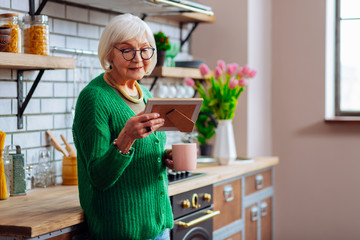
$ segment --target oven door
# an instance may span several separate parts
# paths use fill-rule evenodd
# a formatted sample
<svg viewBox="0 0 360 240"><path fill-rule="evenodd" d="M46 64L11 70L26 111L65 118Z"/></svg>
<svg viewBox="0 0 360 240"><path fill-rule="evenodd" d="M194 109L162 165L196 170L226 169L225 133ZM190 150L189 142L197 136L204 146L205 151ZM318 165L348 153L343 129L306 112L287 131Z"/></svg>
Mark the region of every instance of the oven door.
<svg viewBox="0 0 360 240"><path fill-rule="evenodd" d="M171 232L171 239L174 240L212 240L213 222L212 218L220 213L219 211L214 212L211 207L204 209L175 220L174 227Z"/></svg>

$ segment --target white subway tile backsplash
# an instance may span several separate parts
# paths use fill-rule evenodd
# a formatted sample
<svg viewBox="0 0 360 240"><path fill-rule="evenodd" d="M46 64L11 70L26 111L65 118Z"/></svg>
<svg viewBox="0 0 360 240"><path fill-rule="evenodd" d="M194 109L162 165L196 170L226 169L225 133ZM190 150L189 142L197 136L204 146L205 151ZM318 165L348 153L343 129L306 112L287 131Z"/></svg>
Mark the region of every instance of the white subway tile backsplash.
<svg viewBox="0 0 360 240"><path fill-rule="evenodd" d="M54 97L68 97L73 96L75 91L73 83L54 83Z"/></svg>
<svg viewBox="0 0 360 240"><path fill-rule="evenodd" d="M46 82L40 81L35 90L33 94L33 97L52 97L53 95L53 83L49 82ZM28 82L26 83L27 87L27 93L29 92L33 84L33 82Z"/></svg>
<svg viewBox="0 0 360 240"><path fill-rule="evenodd" d="M11 103L11 99L0 99L0 115L12 114L11 113L11 107L12 107Z"/></svg>
<svg viewBox="0 0 360 240"><path fill-rule="evenodd" d="M3 8L10 8L10 2L12 1L8 0L0 0L0 6Z"/></svg>
<svg viewBox="0 0 360 240"><path fill-rule="evenodd" d="M13 134L13 145L18 145L22 148L27 148L36 147L40 145L40 132L33 132L29 133L17 133Z"/></svg>
<svg viewBox="0 0 360 240"><path fill-rule="evenodd" d="M0 69L0 79L6 79L11 80L12 78L12 70L8 69Z"/></svg>
<svg viewBox="0 0 360 240"><path fill-rule="evenodd" d="M66 47L69 48L81 50L88 50L88 42L89 40L84 38L70 37L66 37Z"/></svg>
<svg viewBox="0 0 360 240"><path fill-rule="evenodd" d="M62 113L66 111L66 99L41 99L41 112L44 113Z"/></svg>
<svg viewBox="0 0 360 240"><path fill-rule="evenodd" d="M65 18L65 5L52 2L47 2L42 12L42 14L48 15L53 17L64 18Z"/></svg>
<svg viewBox="0 0 360 240"><path fill-rule="evenodd" d="M66 35L76 35L77 33L77 24L73 22L63 20L55 19L53 21L53 31L54 33L58 33Z"/></svg>
<svg viewBox="0 0 360 240"><path fill-rule="evenodd" d="M17 86L16 82L0 82L0 97L17 97Z"/></svg>
<svg viewBox="0 0 360 240"><path fill-rule="evenodd" d="M78 35L82 37L93 38L98 39L99 37L99 27L97 26L85 24L79 23L78 26Z"/></svg>
<svg viewBox="0 0 360 240"><path fill-rule="evenodd" d="M69 19L76 21L87 22L88 22L88 17L89 11L86 9L70 6L66 6L66 18Z"/></svg>
<svg viewBox="0 0 360 240"><path fill-rule="evenodd" d="M19 0L12 0L12 2L11 6L13 10L25 11L28 12L29 10L29 1Z"/></svg>
<svg viewBox="0 0 360 240"><path fill-rule="evenodd" d="M38 115L34 116L27 116L27 123L28 125L27 130L43 130L52 129L53 127L53 116L51 115Z"/></svg>
<svg viewBox="0 0 360 240"><path fill-rule="evenodd" d="M53 81L66 81L66 70L49 70L45 71L43 76L42 79L42 80Z"/></svg>
<svg viewBox="0 0 360 240"><path fill-rule="evenodd" d="M36 114L40 113L40 99L37 99L31 98L25 110L24 114ZM18 100L14 99L12 101L12 114L17 114L17 101Z"/></svg>
<svg viewBox="0 0 360 240"><path fill-rule="evenodd" d="M5 132L7 134L5 138L5 140L4 147L12 145L12 134L8 134L4 131L5 130L1 128L1 127L0 125L0 130Z"/></svg>
<svg viewBox="0 0 360 240"><path fill-rule="evenodd" d="M72 127L73 119L72 114L57 114L59 115L54 115L54 128L63 128ZM64 135L65 137L65 134Z"/></svg>
<svg viewBox="0 0 360 240"><path fill-rule="evenodd" d="M109 14L104 13L96 11L89 10L89 22L94 24L105 25L109 22Z"/></svg>
<svg viewBox="0 0 360 240"><path fill-rule="evenodd" d="M4 133L10 132L14 132L18 130L17 127L17 117L13 117L13 116L11 117L1 117L0 120L0 127L1 131L6 132Z"/></svg>
<svg viewBox="0 0 360 240"><path fill-rule="evenodd" d="M98 52L98 50L99 40L89 40L89 50L92 51Z"/></svg>
<svg viewBox="0 0 360 240"><path fill-rule="evenodd" d="M50 40L51 46L61 47L64 48L65 46L65 36L58 35L54 34L50 34Z"/></svg>

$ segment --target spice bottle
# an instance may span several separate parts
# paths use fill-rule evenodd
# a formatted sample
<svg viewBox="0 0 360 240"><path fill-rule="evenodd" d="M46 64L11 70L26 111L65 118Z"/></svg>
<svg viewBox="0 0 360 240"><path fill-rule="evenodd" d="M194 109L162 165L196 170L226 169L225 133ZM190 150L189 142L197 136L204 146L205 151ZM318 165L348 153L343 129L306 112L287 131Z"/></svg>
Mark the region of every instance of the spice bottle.
<svg viewBox="0 0 360 240"><path fill-rule="evenodd" d="M4 14L0 14L0 27L7 27L11 28L11 38L10 43L7 47L7 48L3 50L4 52L21 53L21 30L19 26L19 18L18 14L14 13L6 13Z"/></svg>
<svg viewBox="0 0 360 240"><path fill-rule="evenodd" d="M44 15L33 15L35 16L26 15L23 19L23 45L24 53L30 54L45 55L49 55L49 35L48 16Z"/></svg>

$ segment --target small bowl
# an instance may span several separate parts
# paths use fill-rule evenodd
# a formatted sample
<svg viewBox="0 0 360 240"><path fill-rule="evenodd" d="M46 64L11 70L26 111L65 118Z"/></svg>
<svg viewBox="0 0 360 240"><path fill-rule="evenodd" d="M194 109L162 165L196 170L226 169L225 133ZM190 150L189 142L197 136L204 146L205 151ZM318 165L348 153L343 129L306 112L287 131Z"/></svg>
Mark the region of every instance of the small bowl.
<svg viewBox="0 0 360 240"><path fill-rule="evenodd" d="M9 27L0 27L0 35L9 35L10 37L11 33L11 28Z"/></svg>

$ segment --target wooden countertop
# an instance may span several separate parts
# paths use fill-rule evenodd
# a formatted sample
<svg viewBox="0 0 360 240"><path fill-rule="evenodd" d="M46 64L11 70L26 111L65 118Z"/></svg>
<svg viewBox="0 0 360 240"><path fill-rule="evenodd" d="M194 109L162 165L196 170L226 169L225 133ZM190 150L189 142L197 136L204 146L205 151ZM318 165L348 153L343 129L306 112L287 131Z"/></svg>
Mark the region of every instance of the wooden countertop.
<svg viewBox="0 0 360 240"><path fill-rule="evenodd" d="M5 236L14 236L33 237L81 223L84 219L83 213L79 203L78 192L77 186L60 186L51 187L44 189L35 189L28 192L26 196L21 196L11 197L7 200L0 201L0 235ZM213 163L205 164L199 163L196 172L206 173L205 175L194 179L169 185L169 195L173 195L193 189L218 182L258 170L276 165L279 161L277 157L265 157L256 159L252 162L244 162L238 161L232 165L222 166Z"/></svg>

